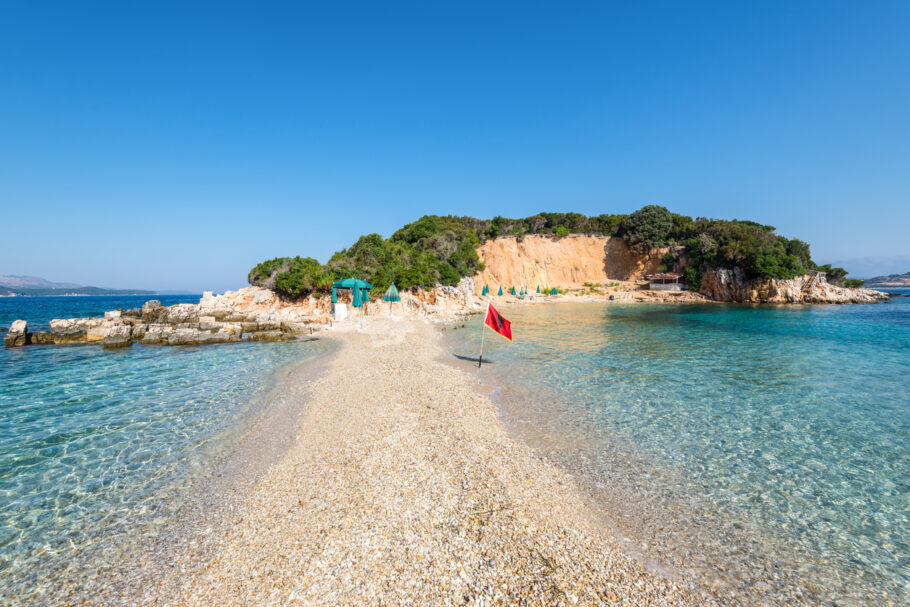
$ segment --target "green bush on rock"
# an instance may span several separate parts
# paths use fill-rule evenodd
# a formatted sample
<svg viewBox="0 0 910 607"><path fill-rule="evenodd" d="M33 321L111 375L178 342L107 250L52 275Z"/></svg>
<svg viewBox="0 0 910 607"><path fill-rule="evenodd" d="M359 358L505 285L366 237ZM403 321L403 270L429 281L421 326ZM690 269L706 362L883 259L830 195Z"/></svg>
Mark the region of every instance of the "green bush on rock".
<svg viewBox="0 0 910 607"><path fill-rule="evenodd" d="M750 221L696 218L675 214L660 205L648 205L629 215L607 214L589 217L576 213L540 213L520 220L498 216L488 220L466 217L427 215L403 227L386 239L378 234L363 235L350 247L334 254L324 266L312 258L276 258L260 263L250 271L248 279L251 284L268 287L287 299L329 293L333 282L341 278L356 277L369 281L377 292L384 290L393 282L401 289L457 284L460 279L483 269L476 250L485 240L506 236L545 235L563 237L573 234L621 236L632 249L641 253L669 245L670 251L661 257L660 269L682 268L687 284L696 291L700 285L702 271L712 268L742 268L747 278L791 278L812 270L826 271L831 284L852 285L843 269L816 265L811 259L809 244L777 235L774 227Z"/></svg>

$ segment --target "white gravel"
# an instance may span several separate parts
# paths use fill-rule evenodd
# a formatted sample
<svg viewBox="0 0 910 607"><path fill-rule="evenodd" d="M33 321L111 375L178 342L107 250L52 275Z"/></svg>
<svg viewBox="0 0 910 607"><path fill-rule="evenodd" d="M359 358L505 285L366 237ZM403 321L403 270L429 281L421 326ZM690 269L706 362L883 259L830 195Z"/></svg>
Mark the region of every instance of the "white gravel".
<svg viewBox="0 0 910 607"><path fill-rule="evenodd" d="M594 605L703 605L720 603L714 597L695 595L677 583L641 567L597 524L569 476L508 436L498 419L495 405L479 391L476 377L438 361L443 352L437 329L417 321L370 319L365 333L337 328L328 335L340 341L340 349L325 374L305 389L287 387L299 395L302 413L296 439L282 458L253 485L236 520L224 520L209 562L185 571L184 579L150 602L165 604L216 605Z"/></svg>

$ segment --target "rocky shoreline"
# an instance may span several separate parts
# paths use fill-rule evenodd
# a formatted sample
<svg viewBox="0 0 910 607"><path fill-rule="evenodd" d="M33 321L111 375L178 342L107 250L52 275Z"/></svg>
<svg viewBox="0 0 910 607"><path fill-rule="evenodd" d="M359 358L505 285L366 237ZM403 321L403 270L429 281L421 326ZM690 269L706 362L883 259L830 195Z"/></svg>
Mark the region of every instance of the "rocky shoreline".
<svg viewBox="0 0 910 607"><path fill-rule="evenodd" d="M103 318L51 319L48 331L31 332L26 320L15 320L4 338L6 347L33 345L100 344L107 348L129 347L134 343L150 345L195 345L252 341L283 341L314 333L333 322L331 300L327 297L317 298L311 297L291 302L281 299L271 290L259 287L249 287L220 295L205 292L198 304L178 304L164 307L158 300L147 301L142 308L112 310L105 313ZM473 281L466 279L456 287L441 286L427 291L422 289L401 294L402 301L394 303L391 312L387 303L376 301L369 302L363 309L365 316L391 314L416 318L448 319L480 308L472 293Z"/></svg>
<svg viewBox="0 0 910 607"><path fill-rule="evenodd" d="M703 275L700 293L713 300L740 303L820 304L867 304L888 301L890 297L887 293L871 289L842 287L828 283L823 274L813 273L789 279L746 279L740 268L711 270Z"/></svg>
<svg viewBox="0 0 910 607"><path fill-rule="evenodd" d="M148 301L142 308L111 310L101 318L53 319L48 331L30 333L27 320L15 320L4 338L4 346L87 344L100 344L107 348L123 348L133 344L192 345L258 341L282 341L313 333L333 323L332 304L328 296L291 301L283 300L269 289L253 286L216 296L209 292L204 293L199 303L164 306L157 300ZM464 277L457 286L438 286L429 290L401 291L401 301L390 305L381 301L372 301L359 311L367 317L383 315L445 320L482 310L487 300L530 303L565 301L610 301L648 303L708 303L715 302L801 304L864 304L888 301L889 294L875 290L839 287L826 282L823 276L808 275L788 280L746 280L740 270L719 269L706 273L699 291L648 291L646 281L627 281L618 288L595 294L585 290L559 296L539 295L493 298L475 296L475 280Z"/></svg>

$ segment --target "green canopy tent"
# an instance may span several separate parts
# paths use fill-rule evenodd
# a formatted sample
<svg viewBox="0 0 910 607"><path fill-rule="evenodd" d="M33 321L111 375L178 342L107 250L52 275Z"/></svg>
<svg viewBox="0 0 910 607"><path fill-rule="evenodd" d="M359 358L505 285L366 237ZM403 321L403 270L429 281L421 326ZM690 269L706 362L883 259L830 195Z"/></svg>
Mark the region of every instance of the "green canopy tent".
<svg viewBox="0 0 910 607"><path fill-rule="evenodd" d="M384 302L385 301L389 302L390 317L392 312L392 302L400 302L401 298L396 287L394 283L393 282L389 288L386 291L382 298Z"/></svg>
<svg viewBox="0 0 910 607"><path fill-rule="evenodd" d="M372 287L372 285L366 281L353 278L347 278L335 282L332 286L332 302L337 304L337 289L347 289L352 291L352 301L351 305L356 308L362 308L365 302L369 301L369 292ZM363 323L363 311L361 311L360 318L361 328Z"/></svg>
<svg viewBox="0 0 910 607"><path fill-rule="evenodd" d="M337 304L337 289L347 289L352 291L352 306L358 308L362 307L364 302L369 300L369 292L372 288L372 285L366 281L353 278L347 278L335 282L332 286L332 302Z"/></svg>

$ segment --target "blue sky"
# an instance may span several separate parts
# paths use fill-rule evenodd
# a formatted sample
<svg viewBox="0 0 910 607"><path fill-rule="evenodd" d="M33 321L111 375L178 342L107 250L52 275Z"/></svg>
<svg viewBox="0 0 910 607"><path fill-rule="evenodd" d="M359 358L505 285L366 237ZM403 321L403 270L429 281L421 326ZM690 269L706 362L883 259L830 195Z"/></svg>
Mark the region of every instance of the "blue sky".
<svg viewBox="0 0 910 607"><path fill-rule="evenodd" d="M386 234L426 213L525 216L541 211L628 212L654 202L693 216L754 219L811 243L816 261L854 264L854 275L910 270L910 2L796 2L392 3L87 3L3 2L0 23L0 274L29 274L99 286L218 291L243 286L248 269L265 258L288 255L327 257L369 231Z"/></svg>

